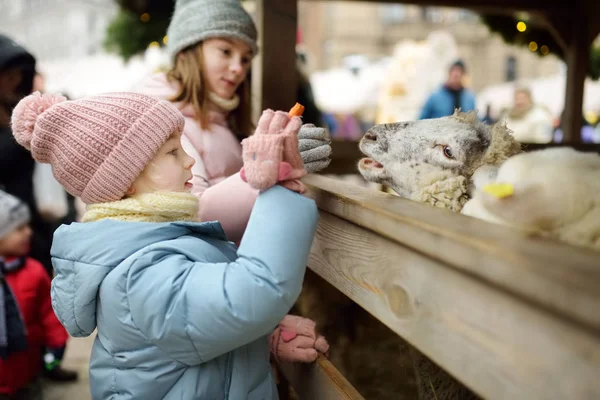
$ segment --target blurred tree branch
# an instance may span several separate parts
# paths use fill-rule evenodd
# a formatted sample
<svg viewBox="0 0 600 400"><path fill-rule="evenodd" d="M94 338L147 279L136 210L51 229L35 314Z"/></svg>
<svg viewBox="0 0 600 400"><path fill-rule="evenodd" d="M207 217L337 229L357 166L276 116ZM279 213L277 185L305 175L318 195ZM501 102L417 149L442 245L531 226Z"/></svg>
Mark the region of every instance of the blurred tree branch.
<svg viewBox="0 0 600 400"><path fill-rule="evenodd" d="M119 12L108 26L104 46L107 51L118 54L126 61L137 54L144 52L151 43L156 42L160 45L164 45L163 41L168 27L175 2L174 0L115 0L120 6Z"/></svg>

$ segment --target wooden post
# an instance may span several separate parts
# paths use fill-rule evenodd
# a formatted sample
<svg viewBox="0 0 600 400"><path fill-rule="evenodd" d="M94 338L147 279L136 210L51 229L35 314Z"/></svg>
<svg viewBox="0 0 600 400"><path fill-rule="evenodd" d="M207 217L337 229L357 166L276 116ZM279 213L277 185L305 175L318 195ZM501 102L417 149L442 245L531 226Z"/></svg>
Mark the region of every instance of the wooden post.
<svg viewBox="0 0 600 400"><path fill-rule="evenodd" d="M567 72L565 104L562 127L563 125L564 137L563 142L567 144L576 144L581 143L581 137L580 132L583 121L583 106L584 84L589 69L590 49L588 18L582 15L573 15L570 19L572 22L572 30L566 53Z"/></svg>
<svg viewBox="0 0 600 400"><path fill-rule="evenodd" d="M297 0L256 0L256 14L255 18L259 33L259 55L253 65L252 77L253 109L254 120L257 121L262 111L267 108L286 110L292 107L295 102L297 85L296 66L296 54L295 50L297 25Z"/></svg>

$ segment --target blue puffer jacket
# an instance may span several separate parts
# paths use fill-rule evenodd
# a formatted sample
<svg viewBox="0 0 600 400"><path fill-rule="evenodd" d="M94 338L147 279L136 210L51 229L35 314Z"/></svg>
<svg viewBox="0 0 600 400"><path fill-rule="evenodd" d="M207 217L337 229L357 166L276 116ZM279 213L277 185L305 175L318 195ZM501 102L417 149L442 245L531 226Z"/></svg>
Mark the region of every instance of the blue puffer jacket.
<svg viewBox="0 0 600 400"><path fill-rule="evenodd" d="M443 86L430 96L424 105L419 119L428 119L445 117L454 114L454 94L444 86ZM474 110L476 106L475 101L475 95L469 90L465 88L460 93L460 107L462 112L466 112Z"/></svg>
<svg viewBox="0 0 600 400"><path fill-rule="evenodd" d="M261 194L256 203L239 250L227 240L219 223L143 223L108 220L63 226L57 230L52 251L53 261L57 274L52 284L53 307L61 322L73 336L89 336L97 327L97 336L93 348L90 369L91 394L94 399L207 399L278 399L269 363L268 335L289 310L299 295L303 277L318 218L318 212L313 201L280 187L274 187Z"/></svg>

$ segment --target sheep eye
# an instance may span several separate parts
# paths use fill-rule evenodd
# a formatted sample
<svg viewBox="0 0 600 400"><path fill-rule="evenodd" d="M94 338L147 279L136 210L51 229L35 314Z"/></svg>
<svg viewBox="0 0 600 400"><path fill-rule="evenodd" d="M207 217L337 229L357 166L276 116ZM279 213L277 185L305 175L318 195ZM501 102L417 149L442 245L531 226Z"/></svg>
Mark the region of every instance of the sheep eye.
<svg viewBox="0 0 600 400"><path fill-rule="evenodd" d="M454 156L452 150L447 146L442 146L444 156L449 159L454 159Z"/></svg>

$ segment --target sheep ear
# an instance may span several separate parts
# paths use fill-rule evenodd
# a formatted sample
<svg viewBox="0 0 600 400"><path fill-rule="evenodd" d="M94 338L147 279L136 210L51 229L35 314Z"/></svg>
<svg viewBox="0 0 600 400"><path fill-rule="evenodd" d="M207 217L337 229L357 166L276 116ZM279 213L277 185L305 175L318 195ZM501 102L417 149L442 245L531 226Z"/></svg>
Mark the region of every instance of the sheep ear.
<svg viewBox="0 0 600 400"><path fill-rule="evenodd" d="M498 122L491 127L491 140L489 146L482 159L480 164L499 165L512 156L522 152L521 145L520 143L516 141L512 135L512 131L507 127L506 122Z"/></svg>
<svg viewBox="0 0 600 400"><path fill-rule="evenodd" d="M441 208L445 208L455 212L460 212L465 203L470 199L467 192L467 178L461 175L453 175L441 180L437 181L420 189L418 196L418 201L432 205Z"/></svg>

